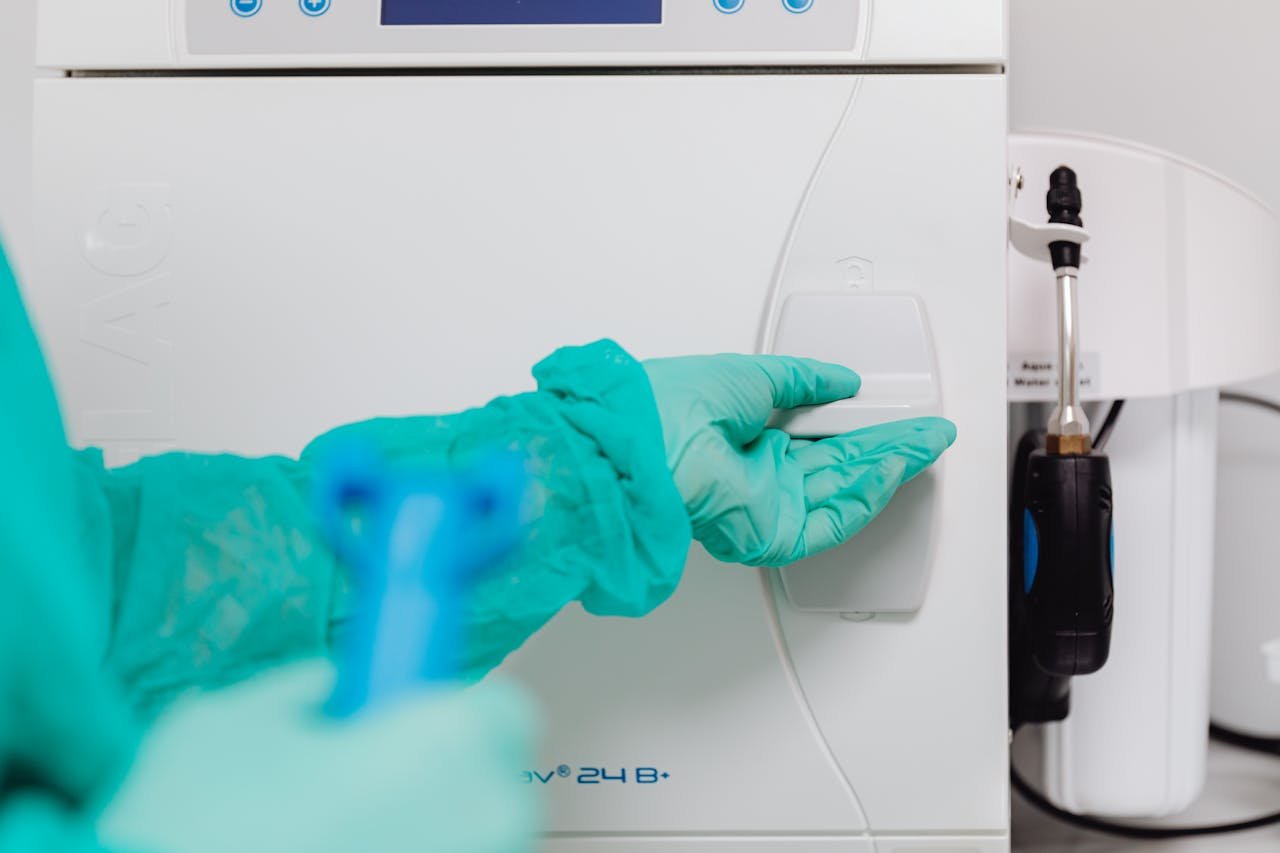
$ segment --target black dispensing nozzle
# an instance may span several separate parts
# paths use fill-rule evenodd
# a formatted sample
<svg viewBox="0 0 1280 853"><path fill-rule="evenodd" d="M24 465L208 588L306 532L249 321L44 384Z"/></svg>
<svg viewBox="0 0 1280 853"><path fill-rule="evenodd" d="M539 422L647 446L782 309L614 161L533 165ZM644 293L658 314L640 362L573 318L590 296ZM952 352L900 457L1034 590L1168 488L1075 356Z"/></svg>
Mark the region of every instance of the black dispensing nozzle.
<svg viewBox="0 0 1280 853"><path fill-rule="evenodd" d="M1060 166L1051 173L1049 190L1046 195L1046 205L1050 223L1071 225L1079 227L1083 225L1080 215L1082 208L1082 196L1077 184L1077 176L1073 170L1065 166ZM1049 243L1052 262L1055 269L1068 268L1079 268L1081 257L1081 245L1077 242L1062 242Z"/></svg>

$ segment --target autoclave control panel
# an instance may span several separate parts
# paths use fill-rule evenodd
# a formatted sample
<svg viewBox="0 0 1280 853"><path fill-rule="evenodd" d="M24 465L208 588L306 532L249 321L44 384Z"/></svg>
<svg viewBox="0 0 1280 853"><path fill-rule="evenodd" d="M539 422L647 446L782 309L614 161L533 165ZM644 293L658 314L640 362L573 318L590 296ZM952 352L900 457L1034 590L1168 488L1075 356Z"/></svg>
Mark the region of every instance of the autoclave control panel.
<svg viewBox="0 0 1280 853"><path fill-rule="evenodd" d="M864 0L182 0L187 53L195 55L422 55L428 65L434 56L481 55L658 53L847 52L857 47Z"/></svg>

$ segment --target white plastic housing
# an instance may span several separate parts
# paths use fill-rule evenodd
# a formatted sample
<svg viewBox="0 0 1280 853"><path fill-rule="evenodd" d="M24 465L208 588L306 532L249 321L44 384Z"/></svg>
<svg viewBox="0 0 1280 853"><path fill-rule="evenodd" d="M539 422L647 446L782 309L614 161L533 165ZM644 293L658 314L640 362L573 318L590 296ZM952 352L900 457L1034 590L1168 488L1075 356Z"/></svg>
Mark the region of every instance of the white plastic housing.
<svg viewBox="0 0 1280 853"><path fill-rule="evenodd" d="M1006 90L1000 74L693 75L158 77L48 79L37 82L37 259L27 293L60 386L73 439L104 445L115 462L167 448L292 454L327 427L370 416L454 411L530 387L529 367L556 347L610 335L639 356L757 350L794 291L915 293L928 311L946 414L960 429L937 488L924 603L914 614L857 621L793 608L774 574L718 564L694 548L677 596L645 620L600 620L573 608L559 616L505 667L535 692L549 725L538 769L657 766L671 774L662 786L549 784L551 851L1007 851L1005 438ZM928 532L883 518L894 542L918 542ZM965 205L964 216L938 201L937 175ZM871 553L844 571L874 573L887 566ZM926 3L875 3L886 14Z"/></svg>
<svg viewBox="0 0 1280 853"><path fill-rule="evenodd" d="M1207 746L1210 619L1213 566L1213 500L1216 463L1217 391L1205 391L1127 403L1107 447L1115 497L1115 613L1110 660L1097 674L1073 678L1070 714L1066 721L1045 727L1044 767L1047 792L1056 803L1075 812L1126 817L1154 817L1177 813L1191 804L1203 786Z"/></svg>
<svg viewBox="0 0 1280 853"><path fill-rule="evenodd" d="M1058 134L1014 134L1011 138L1011 168L1021 173L1025 184L1012 203L1012 215L1032 223L1046 220L1045 197L1050 171L1063 163L1076 170L1083 196L1083 220L1092 237L1085 249L1089 261L1079 283L1080 347L1087 382L1081 390L1085 400L1167 396L1240 382L1280 370L1280 335L1275 334L1274 321L1280 311L1280 227L1271 209L1226 180L1166 153L1108 139ZM1055 400L1057 385L1021 386L1015 384L1022 364L1056 362L1055 280L1047 258L1035 259L1011 250L1009 315L1010 397L1016 400Z"/></svg>
<svg viewBox="0 0 1280 853"><path fill-rule="evenodd" d="M1268 677L1273 684L1280 684L1280 637L1264 643L1261 649L1266 663Z"/></svg>
<svg viewBox="0 0 1280 853"><path fill-rule="evenodd" d="M343 43L343 28L377 29L378 0L336 0L327 16L312 21L298 12L296 0L264 0L263 12L249 20L236 20L225 0L39 0L38 65L55 69L446 66L761 65L894 64L1003 66L1006 49L1006 0L817 0L806 14L790 15L777 0L748 0L741 11L730 16L717 12L710 0L667 0L666 30L695 20L710 33L758 32L759 38L741 39L727 34L728 42L754 45L743 49L725 49L718 35L705 45L669 40L661 32L643 49L620 47L632 37L627 28L614 28L595 40L587 27L560 27L557 37L548 39L526 27L457 28L445 41L483 29L485 43L507 41L509 49L477 51L403 48L366 50L289 49L291 44ZM275 50L256 48L249 53L196 54L189 47L188 17L208 14L206 7L214 8L230 22L251 31L271 25L301 38L286 37ZM401 33L373 33L374 42L414 43ZM792 39L791 33L810 28L815 38ZM842 9L856 14L857 27L848 26ZM833 43L831 36L843 31L850 37Z"/></svg>
<svg viewBox="0 0 1280 853"><path fill-rule="evenodd" d="M1259 648L1280 635L1280 576L1274 556L1274 527L1280 503L1280 415L1270 410L1225 400L1220 407L1219 477L1216 512L1217 534L1215 561L1212 678L1212 716L1219 724L1260 737L1280 737L1280 686L1269 678L1266 659L1259 655ZM1273 403L1280 403L1280 377L1275 376L1234 389Z"/></svg>

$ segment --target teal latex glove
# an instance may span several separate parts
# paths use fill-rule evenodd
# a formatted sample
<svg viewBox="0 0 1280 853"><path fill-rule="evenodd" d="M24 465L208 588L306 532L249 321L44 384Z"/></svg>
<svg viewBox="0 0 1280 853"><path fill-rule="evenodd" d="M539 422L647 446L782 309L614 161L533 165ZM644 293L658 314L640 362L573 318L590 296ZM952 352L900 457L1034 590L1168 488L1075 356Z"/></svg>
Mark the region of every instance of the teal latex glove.
<svg viewBox="0 0 1280 853"><path fill-rule="evenodd" d="M956 440L955 426L943 418L923 418L884 424L816 442L795 440L783 431L765 428L772 410L827 403L855 396L861 386L859 376L847 368L806 359L775 356L716 355L660 359L645 363L662 422L668 463L691 520L694 535L717 559L759 566L782 566L834 547L856 534L886 506L898 488L933 463Z"/></svg>
<svg viewBox="0 0 1280 853"><path fill-rule="evenodd" d="M121 849L167 853L326 853L420 851L447 853L522 853L532 849L537 825L536 790L522 782L519 773L532 764L534 725L524 696L505 684L487 684L461 691L427 690L348 721L329 720L318 712L333 683L329 665L318 661L292 665L230 688L180 702L162 716L142 742L135 767L98 824L103 843Z"/></svg>

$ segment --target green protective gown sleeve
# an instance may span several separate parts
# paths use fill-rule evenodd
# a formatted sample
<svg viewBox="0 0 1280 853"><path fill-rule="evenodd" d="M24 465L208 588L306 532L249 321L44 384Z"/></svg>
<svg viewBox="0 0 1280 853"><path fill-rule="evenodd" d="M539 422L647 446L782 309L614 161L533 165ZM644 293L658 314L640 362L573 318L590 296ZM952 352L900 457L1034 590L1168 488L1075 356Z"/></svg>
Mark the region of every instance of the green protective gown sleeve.
<svg viewBox="0 0 1280 853"><path fill-rule="evenodd" d="M0 812L0 852L5 853L27 853L34 850L43 853L107 853L99 842L92 823L82 814L68 807L47 795L27 792L6 797Z"/></svg>
<svg viewBox="0 0 1280 853"><path fill-rule="evenodd" d="M93 606L89 591L93 545L72 520L81 512L74 459L67 449L52 389L4 254L0 248L0 470L4 489L0 491L0 851L86 851L96 849L87 819L102 804L125 769L136 735L122 695L101 672L102 651L109 628L109 610Z"/></svg>
<svg viewBox="0 0 1280 853"><path fill-rule="evenodd" d="M371 444L391 461L449 469L496 447L526 454L532 477L530 533L522 549L477 590L469 622L467 676L481 677L571 601L598 615L643 615L668 597L678 582L691 539L688 519L666 466L661 428L644 369L615 344L606 341L559 351L534 368L538 391L496 400L482 408L447 416L376 420L344 427L317 439L298 459L167 454L122 469L108 470L95 450L78 454L75 466L85 500L93 506L86 544L99 550L94 564L110 567L103 598L114 603L106 662L133 691L144 714L188 686L215 686L236 681L272 663L324 650L344 608L343 577L315 525L308 501L314 463L331 447L355 440Z"/></svg>

